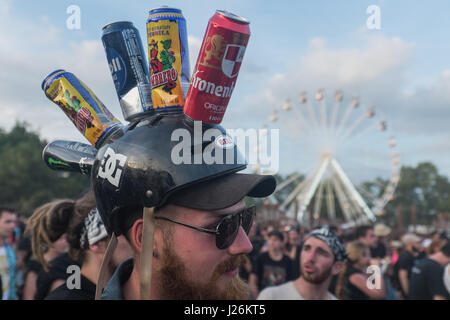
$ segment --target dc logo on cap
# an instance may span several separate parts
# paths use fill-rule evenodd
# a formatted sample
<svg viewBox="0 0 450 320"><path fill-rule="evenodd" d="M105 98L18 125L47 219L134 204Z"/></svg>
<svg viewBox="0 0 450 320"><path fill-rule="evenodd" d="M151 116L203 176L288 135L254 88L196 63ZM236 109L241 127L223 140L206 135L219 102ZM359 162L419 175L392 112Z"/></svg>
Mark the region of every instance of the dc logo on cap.
<svg viewBox="0 0 450 320"><path fill-rule="evenodd" d="M123 167L127 159L125 155L113 152L115 151L111 148L109 146L103 157L98 173L98 177L108 180L113 186L119 187Z"/></svg>

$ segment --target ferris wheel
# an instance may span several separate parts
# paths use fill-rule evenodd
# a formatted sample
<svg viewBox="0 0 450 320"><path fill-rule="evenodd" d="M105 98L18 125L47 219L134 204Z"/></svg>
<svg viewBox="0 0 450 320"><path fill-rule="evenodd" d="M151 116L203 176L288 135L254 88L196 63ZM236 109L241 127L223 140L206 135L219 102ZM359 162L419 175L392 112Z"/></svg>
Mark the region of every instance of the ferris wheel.
<svg viewBox="0 0 450 320"><path fill-rule="evenodd" d="M291 172L296 172L278 185L276 191L267 202L276 203L276 194L288 190L287 194L277 206L289 216L301 222L310 219L317 220L324 217L334 222L338 218L351 225L356 225L375 221L376 217L385 214L384 207L393 197L395 189L400 179L400 159L396 139L389 129L388 119L372 105L367 105L357 96L346 98L341 90L327 96L323 89L319 89L312 98L305 91L295 100L287 99L284 104L274 108L262 130L278 128L280 137L280 168L289 167ZM272 173L268 169L256 164L252 170L262 173ZM258 146L254 152L262 152L263 146Z"/></svg>

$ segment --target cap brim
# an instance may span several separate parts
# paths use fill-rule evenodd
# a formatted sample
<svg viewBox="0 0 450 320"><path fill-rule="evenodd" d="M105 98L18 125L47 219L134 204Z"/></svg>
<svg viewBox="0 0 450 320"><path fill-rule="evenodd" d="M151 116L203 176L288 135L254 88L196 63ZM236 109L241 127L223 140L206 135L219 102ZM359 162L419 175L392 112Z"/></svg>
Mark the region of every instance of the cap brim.
<svg viewBox="0 0 450 320"><path fill-rule="evenodd" d="M208 211L219 210L232 206L240 201L246 196L259 198L268 196L272 194L276 187L276 181L274 177L269 175L246 174L234 173L227 175L180 190L170 197L166 203L173 204L189 208Z"/></svg>

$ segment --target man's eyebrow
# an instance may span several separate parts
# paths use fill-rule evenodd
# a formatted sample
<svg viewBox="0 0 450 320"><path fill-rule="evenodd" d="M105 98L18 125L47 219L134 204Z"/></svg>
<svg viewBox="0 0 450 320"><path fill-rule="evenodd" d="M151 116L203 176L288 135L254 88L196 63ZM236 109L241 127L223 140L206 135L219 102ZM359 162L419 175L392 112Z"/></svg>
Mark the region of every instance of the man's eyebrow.
<svg viewBox="0 0 450 320"><path fill-rule="evenodd" d="M324 253L331 254L329 251L321 247L317 247L317 250L319 250Z"/></svg>

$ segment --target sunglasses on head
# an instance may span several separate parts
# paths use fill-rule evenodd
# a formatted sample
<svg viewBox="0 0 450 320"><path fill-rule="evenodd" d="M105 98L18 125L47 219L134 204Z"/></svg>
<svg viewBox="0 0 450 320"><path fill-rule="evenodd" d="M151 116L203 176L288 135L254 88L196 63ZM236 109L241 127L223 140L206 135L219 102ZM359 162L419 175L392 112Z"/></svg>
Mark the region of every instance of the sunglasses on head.
<svg viewBox="0 0 450 320"><path fill-rule="evenodd" d="M247 236L252 226L254 217L256 212L256 206L251 206L240 211L236 213L227 215L220 220L215 229L207 229L190 225L168 218L160 216L156 216L153 218L167 221L191 228L198 231L213 234L216 236L216 244L217 248L221 250L226 249L233 243L237 236L240 226L242 226Z"/></svg>

